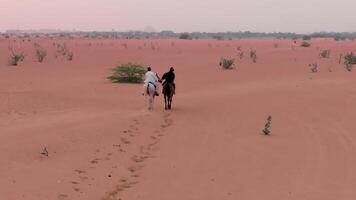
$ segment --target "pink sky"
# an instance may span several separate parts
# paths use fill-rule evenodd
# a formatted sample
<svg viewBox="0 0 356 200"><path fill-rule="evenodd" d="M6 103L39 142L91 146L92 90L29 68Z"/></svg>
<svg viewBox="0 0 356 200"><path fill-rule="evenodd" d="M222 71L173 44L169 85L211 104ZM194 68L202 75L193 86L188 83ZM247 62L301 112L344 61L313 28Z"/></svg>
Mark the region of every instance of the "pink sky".
<svg viewBox="0 0 356 200"><path fill-rule="evenodd" d="M264 31L268 32L279 31L303 32L326 31L356 31L354 24L356 17L354 10L356 4L356 0L340 0L336 1L322 0L254 0L171 0L23 0L19 1L9 0L0 0L0 31L11 29L36 29L47 28L51 29L82 30L142 30L147 26L153 26L156 30L193 31L207 31L211 32L222 31Z"/></svg>

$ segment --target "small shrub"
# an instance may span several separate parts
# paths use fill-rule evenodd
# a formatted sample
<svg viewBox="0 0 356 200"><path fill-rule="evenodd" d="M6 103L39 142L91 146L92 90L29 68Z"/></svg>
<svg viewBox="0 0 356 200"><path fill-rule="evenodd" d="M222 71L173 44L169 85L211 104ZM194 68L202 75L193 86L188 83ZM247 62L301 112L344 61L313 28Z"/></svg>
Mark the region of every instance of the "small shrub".
<svg viewBox="0 0 356 200"><path fill-rule="evenodd" d="M300 46L303 47L310 47L311 45L311 44L305 41L303 41Z"/></svg>
<svg viewBox="0 0 356 200"><path fill-rule="evenodd" d="M20 64L18 63L23 61L25 57L24 53L19 51L15 51L12 47L9 47L10 54L9 63L9 64L13 66L18 66L16 65Z"/></svg>
<svg viewBox="0 0 356 200"><path fill-rule="evenodd" d="M241 61L242 58L243 60L244 54L244 53L239 45L237 48L237 55Z"/></svg>
<svg viewBox="0 0 356 200"><path fill-rule="evenodd" d="M191 40L192 38L189 33L182 33L179 35L179 39L182 39Z"/></svg>
<svg viewBox="0 0 356 200"><path fill-rule="evenodd" d="M303 38L303 40L311 40L311 36L307 35L304 35Z"/></svg>
<svg viewBox="0 0 356 200"><path fill-rule="evenodd" d="M344 61L345 67L347 71L351 72L354 64L356 64L356 55L352 52L348 53L344 56Z"/></svg>
<svg viewBox="0 0 356 200"><path fill-rule="evenodd" d="M68 61L72 61L74 56L73 52L68 51L66 54L66 58Z"/></svg>
<svg viewBox="0 0 356 200"><path fill-rule="evenodd" d="M240 60L243 59L244 55L244 52L242 51L238 52L237 55L238 55Z"/></svg>
<svg viewBox="0 0 356 200"><path fill-rule="evenodd" d="M221 58L219 65L224 69L233 69L234 64L235 60L231 58L225 57L226 58Z"/></svg>
<svg viewBox="0 0 356 200"><path fill-rule="evenodd" d="M273 48L278 48L279 46L278 42L277 44L276 42L273 46L275 47Z"/></svg>
<svg viewBox="0 0 356 200"><path fill-rule="evenodd" d="M340 36L341 35L338 35L334 36L334 39L335 41L346 40L346 37Z"/></svg>
<svg viewBox="0 0 356 200"><path fill-rule="evenodd" d="M47 54L46 50L39 45L37 44L35 44L36 57L38 61L39 62L43 62L47 55Z"/></svg>
<svg viewBox="0 0 356 200"><path fill-rule="evenodd" d="M257 61L257 55L256 50L250 50L250 57L255 64Z"/></svg>
<svg viewBox="0 0 356 200"><path fill-rule="evenodd" d="M265 135L269 135L271 131L270 130L271 123L272 119L272 116L268 116L267 121L266 125L265 123L265 128L262 130Z"/></svg>
<svg viewBox="0 0 356 200"><path fill-rule="evenodd" d="M113 69L113 74L107 78L110 80L114 83L142 83L146 71L144 67L140 65L136 64L129 63L125 64L122 64Z"/></svg>
<svg viewBox="0 0 356 200"><path fill-rule="evenodd" d="M70 51L67 47L65 43L61 44L57 44L56 49L57 47L57 54L58 54L63 57L67 59L68 61L72 61L74 56L73 52ZM56 56L57 58L57 55Z"/></svg>
<svg viewBox="0 0 356 200"><path fill-rule="evenodd" d="M311 63L313 64L309 64L309 66L311 70L312 73L314 73L318 72L318 69L319 67L317 63Z"/></svg>
<svg viewBox="0 0 356 200"><path fill-rule="evenodd" d="M219 35L215 35L211 38L218 40L224 40L224 36Z"/></svg>
<svg viewBox="0 0 356 200"><path fill-rule="evenodd" d="M46 147L44 147L41 153L41 155L43 155L47 157L49 156L49 153Z"/></svg>
<svg viewBox="0 0 356 200"><path fill-rule="evenodd" d="M322 50L320 54L320 57L323 58L329 58L331 53L331 50Z"/></svg>

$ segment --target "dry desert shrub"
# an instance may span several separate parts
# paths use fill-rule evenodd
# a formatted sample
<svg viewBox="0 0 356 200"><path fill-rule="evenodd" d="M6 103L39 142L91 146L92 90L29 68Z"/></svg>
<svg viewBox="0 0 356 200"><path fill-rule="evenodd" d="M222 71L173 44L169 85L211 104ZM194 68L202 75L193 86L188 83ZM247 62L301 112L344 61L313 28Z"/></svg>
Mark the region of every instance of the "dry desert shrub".
<svg viewBox="0 0 356 200"><path fill-rule="evenodd" d="M311 63L313 64L309 64L310 69L312 73L314 73L318 72L319 66L317 63Z"/></svg>
<svg viewBox="0 0 356 200"><path fill-rule="evenodd" d="M9 51L10 51L9 64L13 66L16 66L25 59L25 56L23 52L16 50L12 47L8 47Z"/></svg>
<svg viewBox="0 0 356 200"><path fill-rule="evenodd" d="M344 61L345 67L347 71L351 72L354 64L356 64L356 55L352 52L348 53L344 56Z"/></svg>
<svg viewBox="0 0 356 200"><path fill-rule="evenodd" d="M223 69L233 69L234 64L235 60L231 58L227 57L222 57L220 60L219 64L222 68Z"/></svg>
<svg viewBox="0 0 356 200"><path fill-rule="evenodd" d="M257 62L257 54L256 50L250 50L250 57L254 64L255 63Z"/></svg>
<svg viewBox="0 0 356 200"><path fill-rule="evenodd" d="M237 57L238 56L240 60L243 59L244 55L244 53L245 52L241 51L237 53Z"/></svg>
<svg viewBox="0 0 356 200"><path fill-rule="evenodd" d="M64 44L57 44L56 47L56 54L57 52L56 57L59 56L57 55L61 56L70 61L72 61L74 56L73 52L70 51L67 47L66 43L62 43Z"/></svg>
<svg viewBox="0 0 356 200"><path fill-rule="evenodd" d="M320 53L320 57L323 58L329 58L331 54L331 50L322 50Z"/></svg>
<svg viewBox="0 0 356 200"><path fill-rule="evenodd" d="M43 62L47 55L47 53L45 49L39 45L40 44L35 43L34 46L36 54L37 61L39 62Z"/></svg>
<svg viewBox="0 0 356 200"><path fill-rule="evenodd" d="M272 116L268 116L267 121L265 125L265 128L261 131L266 135L270 135L271 130L270 132L270 130L272 118Z"/></svg>
<svg viewBox="0 0 356 200"><path fill-rule="evenodd" d="M303 41L300 46L302 47L306 47L307 48L311 46L311 44L305 41Z"/></svg>

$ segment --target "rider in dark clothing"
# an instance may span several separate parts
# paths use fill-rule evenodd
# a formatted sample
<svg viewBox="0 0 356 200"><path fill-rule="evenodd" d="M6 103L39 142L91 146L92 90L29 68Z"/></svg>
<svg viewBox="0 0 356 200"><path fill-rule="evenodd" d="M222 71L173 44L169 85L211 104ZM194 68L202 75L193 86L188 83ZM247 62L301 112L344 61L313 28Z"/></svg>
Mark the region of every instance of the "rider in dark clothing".
<svg viewBox="0 0 356 200"><path fill-rule="evenodd" d="M174 69L172 66L169 71L170 72L168 72L163 75L161 80L164 80L164 82L162 83L163 87L166 83L171 83L173 85L174 93L175 95L175 82L174 84L175 76Z"/></svg>

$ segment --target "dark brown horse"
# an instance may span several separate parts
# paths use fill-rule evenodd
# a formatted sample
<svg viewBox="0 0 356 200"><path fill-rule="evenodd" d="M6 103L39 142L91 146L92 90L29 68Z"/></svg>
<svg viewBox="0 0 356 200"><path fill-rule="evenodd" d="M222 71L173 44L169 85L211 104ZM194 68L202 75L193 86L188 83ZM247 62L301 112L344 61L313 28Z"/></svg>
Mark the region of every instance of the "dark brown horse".
<svg viewBox="0 0 356 200"><path fill-rule="evenodd" d="M164 83L163 86L163 94L165 102L165 110L169 109L170 111L171 107L172 101L174 93L174 87L172 83Z"/></svg>

